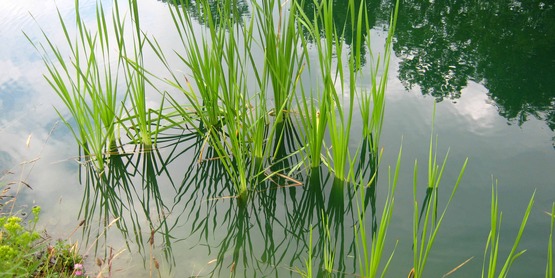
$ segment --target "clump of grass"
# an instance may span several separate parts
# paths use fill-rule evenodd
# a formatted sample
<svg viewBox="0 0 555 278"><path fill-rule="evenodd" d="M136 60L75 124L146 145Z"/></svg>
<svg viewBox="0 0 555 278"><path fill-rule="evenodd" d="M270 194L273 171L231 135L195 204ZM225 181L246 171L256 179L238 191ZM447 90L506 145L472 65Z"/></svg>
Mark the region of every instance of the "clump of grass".
<svg viewBox="0 0 555 278"><path fill-rule="evenodd" d="M325 0L320 3L314 1L315 10L314 14L318 15L311 18L299 8L299 21L302 27L308 30L311 40L315 44L318 56L317 62L319 67L318 69L321 76L318 80L322 85L315 88L309 88L310 92L306 92L304 87L301 85L301 94L296 99L300 112L300 122L303 127L305 144L307 149L306 153L309 160L310 168L314 169L320 166L322 149L324 145L324 138L330 119L330 111L335 110L333 99L333 95L337 95L334 80L334 41L341 44L331 17L332 9L330 1ZM303 46L306 50L309 46L309 41L303 37ZM320 40L320 34L324 34L324 39ZM341 45L338 46L337 51L341 51ZM311 63L307 65L312 69Z"/></svg>
<svg viewBox="0 0 555 278"><path fill-rule="evenodd" d="M191 18L186 9L186 3L177 1L170 9L171 14L184 48L186 54L177 54L179 58L190 70L195 82L183 84L179 77L172 74L170 84L184 93L196 118L191 119L187 110L182 108L182 104L175 101L171 102L184 117L190 118L189 122L196 130L206 138L206 142L217 151L219 160L224 166L235 186L238 196L244 196L252 186L253 177L258 173L261 167L250 167L249 163L256 159L261 160L265 152L263 146L266 127L265 96L250 95L247 80L248 65L254 61L248 54L251 47L253 34L252 23L248 25L236 25L236 7L229 1L224 2L216 12L218 14L204 13L203 21L208 27L205 33L198 35ZM158 48L156 52L165 65L170 69L163 50ZM198 2L205 10L209 10L209 1ZM258 84L262 82L257 71L255 70L256 79ZM214 16L218 17L220 29L216 27ZM243 53L239 46L240 42L245 48ZM254 96L256 106L252 106L251 101Z"/></svg>
<svg viewBox="0 0 555 278"><path fill-rule="evenodd" d="M98 28L96 32L87 27L80 13L79 1L75 1L75 11L76 37L70 35L71 27L65 23L58 10L60 24L66 40L66 44L69 48L69 57L65 55L43 31L46 44L35 43L28 38L39 52L44 53L42 57L47 68L48 74L44 76L50 85L62 100L72 117L66 117L62 111L57 109L58 113L74 135L86 160L93 160L98 169L104 169L104 154L109 152L114 145L117 138L116 131L120 109L118 105L118 86L117 77L118 67L112 68L111 63L120 61L119 57L112 57L104 11L101 3L97 5L97 20Z"/></svg>
<svg viewBox="0 0 555 278"><path fill-rule="evenodd" d="M386 39L385 50L383 57L378 55L374 67L370 66L370 71L371 89L370 93L363 91L359 94L359 109L362 119L362 133L364 138L372 143L372 149L374 153L378 153L380 138L385 110L385 92L386 92L392 46L394 32L395 32L399 6L399 0L397 0L393 12L392 10L389 26L388 35ZM357 24L360 26L363 19L367 27L369 18L363 13L357 17ZM371 41L369 36L365 41L367 48L371 51ZM357 34L357 41L362 41L360 33L361 28L359 26ZM383 75L378 80L378 73L383 66ZM362 61L359 56L356 61ZM360 4L363 5L364 1Z"/></svg>
<svg viewBox="0 0 555 278"><path fill-rule="evenodd" d="M366 75L362 70L363 49L370 46L370 39L362 35L369 32L370 26L366 2L347 1L346 5L347 21L342 24L334 20L334 1L300 1L299 6L313 7L313 11L308 11L298 8L300 27L305 31L307 38L302 38L302 45L306 49L314 45L317 56L314 62L307 59L307 71L315 76L318 84L306 89L301 82L300 93L295 98L300 113L299 122L303 129L303 138L305 142L305 153L311 169L318 167L322 161L333 171L336 178L345 181L349 179L349 174L355 163L350 152L352 122L355 111L355 98L359 100L363 129L363 139L372 141L372 149L377 155L385 102L385 93L391 48L397 14L397 8L392 14L390 31L387 39L384 63L378 58L375 64L369 68L372 84L372 91L368 92L357 88L357 82ZM348 58L345 58L346 43L360 46L351 48ZM387 73L378 81L377 73L382 68ZM355 33L347 43L344 37L345 33Z"/></svg>
<svg viewBox="0 0 555 278"><path fill-rule="evenodd" d="M146 107L147 80L143 60L145 37L140 28L137 1L128 1L131 17L123 17L118 1L114 1L112 16L112 27L109 23L109 16L100 2L96 4L96 25L88 26L81 16L79 0L75 2L75 18L76 30L64 20L59 12L59 22L65 38L65 44L69 49L67 54L59 48L43 30L43 35L46 43L36 43L27 37L41 55L47 69L46 80L64 103L69 112L69 116L62 110L56 109L59 115L74 135L80 148L80 153L86 162L92 161L101 174L105 167L108 155L117 150L121 129L125 131L133 143L142 144L148 148L152 146L160 126L160 118L153 117L153 112ZM130 28L126 26L127 21L132 22ZM130 40L127 36L129 32L133 35Z"/></svg>
<svg viewBox="0 0 555 278"><path fill-rule="evenodd" d="M498 205L497 181L492 183L491 210L491 226L486 245L482 270L482 277L486 277L490 278L497 277L507 277L511 266L516 259L523 254L526 250L516 252L534 203L535 191L530 200L524 215L518 232L511 250L500 271L496 272L498 267L500 230L502 218L502 212L499 212Z"/></svg>
<svg viewBox="0 0 555 278"><path fill-rule="evenodd" d="M414 206L413 225L413 258L414 264L413 273L413 277L417 278L422 277L427 261L429 255L447 210L460 184L467 165L468 159L465 159L453 188L441 215L438 215L439 205L439 187L445 168L449 153L448 151L441 165L437 162L437 137L434 144L434 134L433 132L434 120L432 120L432 130L430 139L428 165L428 184L426 190L426 196L421 206L419 207L417 198L418 162L416 159L414 166L413 197ZM433 118L435 118L435 104L434 106ZM420 225L422 228L419 235ZM420 211L420 216L417 212Z"/></svg>
<svg viewBox="0 0 555 278"><path fill-rule="evenodd" d="M548 242L547 258L546 273L546 278L552 278L553 276L553 235L555 224L555 203L553 203L551 213L549 214L551 218L550 234Z"/></svg>
<svg viewBox="0 0 555 278"><path fill-rule="evenodd" d="M129 16L124 16L117 1L113 6L111 29L101 3L97 4L96 29L87 28L79 12L79 1L75 2L77 32L74 40L68 25L60 18L60 23L69 47L69 57L65 56L45 34L46 44L36 43L35 47L42 53L55 53L42 55L48 70L47 79L70 111L71 117L62 117L74 134L86 158L94 160L99 174L105 174L107 155L118 150L119 131L124 130L134 143L144 144L146 150L156 143L161 119L166 119L171 127L180 127L185 122L205 138L205 142L218 152L218 160L222 163L240 195L254 188L265 169L270 169L282 139L282 123L292 110L293 97L298 105L311 169L321 164L322 148L328 147L325 153L329 158L326 163L340 180L348 180L349 166L354 164L349 153L350 135L356 92L357 71L361 68L361 48L356 46L348 61L343 59L344 41L341 37L345 29L333 20L333 1L314 2L316 17L311 18L300 8L303 4L296 1L251 3L256 17L244 19L235 1L224 1L215 6L208 0L194 2L174 0L168 7L178 36L181 40L183 51L176 50L171 54L188 68L191 78L177 75L166 52L154 38L150 38L141 30L138 3L128 0ZM188 103L182 103L168 93L162 97L169 101L175 112L168 112L163 105L155 112L146 106L146 90L151 86L157 92L155 80L162 80L185 95ZM352 30L358 32L352 43L362 44L362 29L369 29L366 6L351 0L348 5ZM147 45L168 70L170 77L166 78L147 70L143 57ZM309 88L309 93L298 84L305 67L311 75L318 72L322 85ZM313 64L307 57L310 43L316 45L318 56ZM262 48L265 58L261 61L252 56L256 47ZM196 29L193 19L198 19L205 26L201 33ZM310 39L306 39L300 30L307 29ZM273 92L273 109L267 108ZM266 145L275 140L274 150ZM327 147L324 138L327 133L330 141ZM347 91L348 105L343 104ZM198 10L191 15L191 6ZM373 101L381 102L375 95ZM378 91L383 94L384 85Z"/></svg>
<svg viewBox="0 0 555 278"><path fill-rule="evenodd" d="M124 107L128 118L121 119L128 124L123 126L131 137L132 136L134 142L144 145L147 149L151 148L156 139L160 126L160 119L153 119L151 115L155 114L147 107L146 100L146 94L148 82L144 65L143 53L145 50L146 40L146 36L141 29L139 13L138 2L133 0L128 1L131 26L130 32L132 35L131 40L125 36L130 31L126 31L125 20L121 15L118 1L114 1L114 11L113 15L114 23L114 32L124 74L126 87L125 97L129 99L129 108ZM96 21L105 21L105 17L101 16ZM106 48L108 48L108 40L105 40ZM106 27L104 32L107 32Z"/></svg>
<svg viewBox="0 0 555 278"><path fill-rule="evenodd" d="M367 237L367 233L365 225L366 221L366 215L365 210L360 208L366 201L366 196L365 189L371 186L375 186L374 181L377 177L377 172L371 177L370 181L359 188L360 192L360 202L357 207L359 213L358 224L355 228L355 236L357 239L357 248L359 251L359 256L360 274L364 277L384 277L395 252L392 252L381 272L379 276L379 271L384 254L384 248L386 244L387 237L387 233L390 223L395 203L395 193L398 182L398 178L400 171L402 152L402 146L399 150L397 163L393 173L391 171L391 166L388 170L389 185L388 190L379 224L372 226L371 237L369 241ZM367 245L370 240L370 246Z"/></svg>
<svg viewBox="0 0 555 278"><path fill-rule="evenodd" d="M253 1L254 8L257 19L259 23L258 28L259 41L264 51L264 55L262 89L273 91L273 96L275 121L278 123L282 122L289 113L292 97L296 91L297 79L302 70L302 65L305 58L304 51L298 48L301 39L301 35L297 30L296 16L298 6L294 3L281 2L274 0L264 1L260 4ZM279 17L276 24L274 17L270 16L277 6ZM290 11L285 11L288 6Z"/></svg>

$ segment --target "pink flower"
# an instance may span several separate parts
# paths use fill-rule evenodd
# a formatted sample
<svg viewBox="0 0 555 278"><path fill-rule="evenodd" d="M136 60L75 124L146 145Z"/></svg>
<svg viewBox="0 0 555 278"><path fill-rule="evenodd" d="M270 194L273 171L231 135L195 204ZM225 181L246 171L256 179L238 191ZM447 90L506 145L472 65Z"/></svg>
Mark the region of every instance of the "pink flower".
<svg viewBox="0 0 555 278"><path fill-rule="evenodd" d="M83 269L84 269L82 264L75 264L74 267L74 275L77 276L82 276L83 274Z"/></svg>

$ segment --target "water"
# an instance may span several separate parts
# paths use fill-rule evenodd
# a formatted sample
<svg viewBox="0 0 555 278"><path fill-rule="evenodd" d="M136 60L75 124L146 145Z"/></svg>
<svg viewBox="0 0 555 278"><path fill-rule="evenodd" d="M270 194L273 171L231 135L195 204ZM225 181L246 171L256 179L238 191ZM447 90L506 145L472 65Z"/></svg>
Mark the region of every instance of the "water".
<svg viewBox="0 0 555 278"><path fill-rule="evenodd" d="M444 183L451 186L466 156L470 161L463 182L448 212L429 261L427 274L432 277L443 275L470 257L474 259L449 277L475 277L479 275L489 226L489 208L492 177L499 180L500 208L503 212L501 259L507 255L530 196L536 190L536 201L519 249L529 250L517 260L510 273L515 277L541 277L544 272L550 218L545 213L555 200L554 171L555 86L552 76L555 71L554 8L552 4L536 1L500 3L489 1L479 4L457 3L449 6L405 1L401 7L394 45L384 127L381 143L384 149L384 165L394 165L399 145L403 145L403 162L387 252L399 241L388 277L406 276L411 269L412 169L415 158L419 161L423 186L434 100L438 100L435 127L439 137L439 149L442 154L450 148L450 157ZM156 236L156 248L152 254L160 261L163 276L209 275L226 276L233 267L239 277L295 275L291 268L302 267L307 254L309 227L322 222L320 210L325 210L330 216L329 223L337 252L336 268L350 273L356 264L353 251L352 225L356 216L356 206L348 203L353 193L345 188L343 201L330 197L334 188L330 181L320 194L311 187L307 177L297 177L307 186L262 190L245 209L224 197L231 194L210 182L212 176L222 175L223 170L209 163L199 166L193 163L200 146L184 151L190 143L177 145L175 153L172 146L160 150L160 158L148 160L126 157L140 168L147 162L157 163L164 158L177 158L157 179L161 192L147 191L162 196L171 230L174 266L164 261L162 237ZM4 1L0 5L0 96L0 169L13 169L3 180L25 180L34 190L22 189L17 204L43 206L41 223L54 238L66 238L77 225L84 186L79 184L76 145L54 110L63 106L41 76L45 70L40 57L23 35L22 30L34 41L40 40L39 24L56 42L64 38L58 29L56 7L65 19L73 17L73 1ZM165 45L176 44L164 3L149 0L141 3L145 28ZM118 276L148 276L148 260L145 268L132 235L130 247L134 255L125 252L116 259L114 274ZM383 48L383 25L389 15L387 2L375 6L376 26L370 34L377 51ZM127 248L118 229L110 228L108 244L118 250ZM148 240L150 231L141 206L135 203L144 241ZM82 14L89 23L94 20L94 0L81 3ZM314 229L315 254L322 254L321 229ZM159 223L153 200L146 214ZM382 167L380 177L385 186L387 179L387 167ZM143 179L136 175L130 179L140 189ZM149 100L154 107L160 99L152 94ZM151 256L147 243L143 252L147 258ZM385 195L385 189L378 189L378 197ZM107 10L111 6L109 1L103 1ZM93 273L97 268L90 264L89 268ZM320 179L328 178L324 171ZM384 204L378 198L378 207ZM194 173L210 173L205 176Z"/></svg>

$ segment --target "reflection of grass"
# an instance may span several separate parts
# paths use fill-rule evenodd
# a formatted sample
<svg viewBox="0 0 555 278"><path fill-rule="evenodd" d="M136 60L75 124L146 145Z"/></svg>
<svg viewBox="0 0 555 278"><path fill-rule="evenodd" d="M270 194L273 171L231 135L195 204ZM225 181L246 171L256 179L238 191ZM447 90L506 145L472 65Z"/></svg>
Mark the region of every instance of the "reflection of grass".
<svg viewBox="0 0 555 278"><path fill-rule="evenodd" d="M384 255L384 249L386 244L387 232L393 212L395 201L395 193L398 182L398 176L400 172L400 168L402 147L399 152L396 166L392 174L390 169L388 170L389 182L388 193L386 197L382 213L378 224L375 214L375 209L372 210L372 225L371 238L368 240L365 224L367 219L365 210L360 208L366 201L366 192L365 188L370 187L375 187L373 181L376 177L378 173L375 173L367 184L359 182L360 188L360 202L358 206L359 215L358 224L355 228L355 235L357 239L357 248L359 251L359 262L360 272L363 277L377 277L381 266L381 261ZM381 277L383 277L387 270L393 256L392 252L382 271ZM375 197L372 205L375 207Z"/></svg>
<svg viewBox="0 0 555 278"><path fill-rule="evenodd" d="M171 52L163 49L156 39L147 36L141 29L138 2L130 0L126 11L115 1L111 21L101 4L97 4L96 28L87 27L79 12L79 2L75 2L77 30L74 40L70 24L59 17L70 54L68 58L45 33L46 44L36 43L36 48L44 54L43 58L49 72L47 79L70 111L71 118L63 117L75 136L86 157L93 160L100 174L104 174L110 154L117 151L120 143L120 131L124 131L133 143L144 144L147 149L156 144L161 131L171 127L180 128L185 124L203 136L207 145L213 147L236 188L235 195L242 198L255 189L263 172L270 176L278 174L272 164L280 162L277 155L282 148L284 122L294 114L298 117L305 146L281 157L306 151L311 169L320 166L322 154L328 154L327 166L333 169L336 178L346 181L354 163L349 153L351 126L355 108L356 85L361 67L361 47L353 48L349 59L342 58L346 47L341 36L343 30L332 20L334 13L332 1L314 2L316 17L312 18L301 9L302 3L293 2L267 1L252 4L254 17L238 20L244 11L238 8L232 0L223 1L214 6L207 0L197 1L192 7L188 1L174 1L167 7L182 48ZM372 72L374 90L364 97L364 126L382 126L368 121L382 121L381 117L368 117L370 109L382 116L385 78L377 85L376 70ZM365 5L357 6L354 0L347 3L352 28L359 30L352 43L363 44L361 29L370 29ZM155 92L162 91L156 83L162 81L185 96L185 103L170 92L162 92L162 106L151 111L146 105L147 87ZM168 71L168 76L149 71L149 66L145 65L143 55L150 50ZM306 72L310 76L321 76L314 86L304 86L300 81ZM175 60L187 67L189 76L182 76L173 69ZM308 48L315 44L318 55L314 62L309 59ZM380 129L365 130L365 135L377 140ZM200 33L194 19L200 16L204 25ZM263 59L252 56L261 49L264 53ZM191 16L191 7L199 10ZM299 31L302 27L309 31L305 34ZM383 65L387 71L388 58ZM349 105L342 105L347 98ZM376 69L382 66L378 60Z"/></svg>
<svg viewBox="0 0 555 278"><path fill-rule="evenodd" d="M352 192L351 183L365 185L355 188L362 192L356 233L359 237L361 273L371 277L378 275L394 202L399 163L392 174L385 206L378 224L375 208L379 141L383 120L388 69L397 10L393 11L384 56L378 57L370 68L370 93L356 87L363 77L361 47L352 47L349 58L345 59L346 44L370 46L370 41L362 36L372 28L364 0L357 6L355 0L347 1L348 16L355 35L352 42L344 42L341 36L343 26L336 26L332 0L314 1L314 18L298 7L304 3L271 1L253 2L254 17L238 20L241 16L233 0L220 1L215 9L208 0L195 1L196 8L204 10L200 32L187 6L189 1L174 1L168 7L180 45L176 51L163 49L156 39L148 37L141 31L137 2L129 0L130 18L123 17L116 1L111 30L101 4L97 6L96 31L87 28L80 16L77 0L77 33L74 40L68 23L60 21L70 53L68 59L45 34L46 43L34 45L43 53L52 52L54 57L44 56L48 71L48 81L67 107L72 117L63 119L71 129L86 158L93 161L95 167L87 169L82 214L89 223L100 214L99 225L105 227L111 218L128 218L115 223L129 239L134 237L141 252L146 250L141 225L144 217L149 227L148 248L154 248L154 235L161 235L167 260L173 260L170 231L178 225L167 223L167 213L173 213L178 204L186 199L185 208L195 207L195 197L221 198L232 195L242 201L256 194L268 225L273 224L276 194L267 184L275 183L281 186L305 174L310 180L286 227L299 234L306 233L305 223L322 222L316 249L312 250L312 236L309 256L324 256L320 268L329 273L345 270L344 248L336 252L333 248L344 241L344 185ZM448 157L440 164L431 137L428 165L428 183L426 197L420 207L416 199L418 163L415 163L413 240L414 246L414 277L421 277L447 208L457 189L466 165L466 161L445 208L438 216L438 190ZM230 268L247 267L245 260L253 257L250 242L249 218L256 218L262 231L261 217L249 210L252 203L234 202L225 217L229 234L220 243L216 267L221 272L228 249L232 249ZM161 131L184 128L194 143L180 141L185 136L175 136L174 147L182 143L195 150L196 169L188 168L181 185L175 185L167 168L168 162L186 151L162 159L159 150L165 142ZM155 92L162 91L154 84L161 80L172 89L163 93L162 106L155 111L148 110L145 99L150 85ZM162 199L158 177L167 176L177 193L172 207ZM206 236L214 231L209 219L204 219L191 208L192 227ZM150 72L143 60L143 53L151 51L167 70L166 75ZM360 110L362 138L351 137L356 108ZM120 130L137 146L133 153L122 152ZM274 245L266 242L265 260L277 265L284 258L273 255ZM366 205L372 208L372 235L367 238L364 226ZM333 184L327 209L322 188L333 178ZM173 69L175 60L188 68L185 77ZM357 138L362 142L354 155L350 152ZM316 77L312 85L300 81L307 77ZM271 228L264 227L268 239L272 239ZM263 59L252 56L258 51L264 52ZM307 38L298 33L301 28L307 31ZM314 208L325 213L314 217ZM321 174L330 170L334 178ZM168 124L161 128L162 118ZM306 264L312 268L312 257ZM115 31L116 41L109 36ZM380 69L386 73L378 78ZM382 273L386 272L390 256ZM131 38L127 31L130 22ZM355 97L360 104L355 108ZM368 238L372 245L366 246Z"/></svg>
<svg viewBox="0 0 555 278"><path fill-rule="evenodd" d="M99 174L94 167L88 167L85 176L85 190L82 203L81 214L86 220L85 231L90 237L94 227L106 227L112 218L121 219L114 223L126 237L130 241L134 241L142 254L146 251L146 247L150 248L154 238L149 238L147 247L142 234L148 232L153 232L161 237L164 255L168 261L173 261L170 231L175 228L175 224L168 223L167 218L174 208L166 204L167 200L162 197L159 179L166 178L176 190L176 203L182 198L183 188L175 185L166 167L170 162L178 157L188 153L182 146L187 145L191 148L198 147L202 141L198 140L197 133L184 136L178 135L168 135L160 134L158 148L153 150L138 145L130 154L121 150L112 154L110 162L104 172ZM96 238L107 235L101 231L97 231ZM167 151L168 155L162 155L161 150ZM149 229L144 228L145 222ZM93 225L96 218L97 223Z"/></svg>

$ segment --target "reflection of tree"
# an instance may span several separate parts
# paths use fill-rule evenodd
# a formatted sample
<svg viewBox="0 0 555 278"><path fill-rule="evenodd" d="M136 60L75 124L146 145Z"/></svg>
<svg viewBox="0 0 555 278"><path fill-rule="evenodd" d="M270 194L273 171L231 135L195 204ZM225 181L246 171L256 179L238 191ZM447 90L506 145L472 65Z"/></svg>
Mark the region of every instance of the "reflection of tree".
<svg viewBox="0 0 555 278"><path fill-rule="evenodd" d="M338 36L342 38L348 47L352 48L351 52L354 53L357 51L356 47L361 47L361 65L365 65L366 61L366 50L364 43L361 46L354 42L358 30L352 23L351 17L353 16L348 5L348 1L338 0L332 0L333 12L333 21L336 28L339 33ZM377 17L376 15L379 5L378 1L364 1L368 12L367 16L369 28L363 27L361 31L361 39L363 43L368 35L368 30L375 26ZM321 19L317 18L318 13L317 10L318 8L312 0L297 0L302 8L303 12L312 20L316 20L317 21L323 37L325 31ZM357 16L363 0L354 0L355 13L354 16ZM308 39L308 31L304 30L305 35Z"/></svg>
<svg viewBox="0 0 555 278"><path fill-rule="evenodd" d="M231 14L234 15L233 20L236 22L242 22L242 18L249 14L249 8L247 2L244 0L230 1L210 0L206 1L184 0L160 0L163 2L180 5L189 12L191 16L199 21L199 23L204 24L207 22L207 16L211 16L211 17L216 27L221 25L222 15L227 15ZM226 17L227 20L230 17Z"/></svg>
<svg viewBox="0 0 555 278"><path fill-rule="evenodd" d="M555 10L552 4L546 4L539 0L523 1L525 2L496 0L488 1L451 1L446 5L424 1L406 0L401 4L394 48L398 56L402 58L399 71L399 78L408 87L416 85L420 87L423 94L430 94L440 100L444 98L458 98L469 80L483 83L488 90L491 98L497 103L501 115L520 124L527 120L530 115L546 120L551 129L555 129L555 79L551 78L555 70Z"/></svg>
<svg viewBox="0 0 555 278"><path fill-rule="evenodd" d="M548 8L539 0L531 0L521 4L502 1L495 2L475 8L484 16L477 17L474 26L477 34L476 43L478 68L491 97L499 106L500 114L511 120L515 120L520 124L527 120L528 115L544 118L542 114L546 112L551 115L555 109L555 80L552 75L555 71L555 10L552 4ZM549 122L549 116L545 118L553 130L553 121Z"/></svg>
<svg viewBox="0 0 555 278"><path fill-rule="evenodd" d="M454 98L459 96L461 89L465 87L470 76L474 75L475 66L470 58L472 54L472 47L467 37L468 33L466 17L463 13L465 9L463 2L454 2L449 5L441 5L424 1L409 0L402 3L399 12L400 16L397 25L396 36L397 42L393 45L397 55L403 58L399 70L399 78L409 87L416 85L420 86L422 93L434 96L440 101L445 97Z"/></svg>

